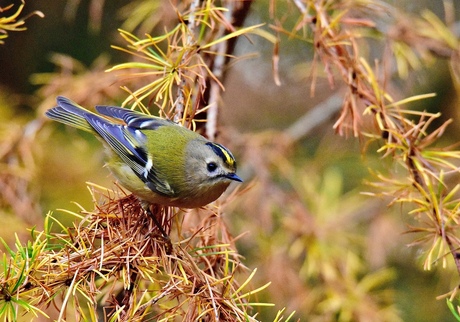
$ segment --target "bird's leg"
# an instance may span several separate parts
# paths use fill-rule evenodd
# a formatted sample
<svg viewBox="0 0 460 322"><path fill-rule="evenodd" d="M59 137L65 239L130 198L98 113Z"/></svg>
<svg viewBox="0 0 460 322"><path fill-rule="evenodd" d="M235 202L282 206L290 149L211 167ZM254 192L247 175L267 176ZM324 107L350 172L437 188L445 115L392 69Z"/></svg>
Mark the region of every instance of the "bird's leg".
<svg viewBox="0 0 460 322"><path fill-rule="evenodd" d="M169 236L168 236L158 220L155 215L151 212L149 207L147 207L146 211L148 216L153 220L154 224L155 224L162 235L163 238L165 239L169 239Z"/></svg>
<svg viewBox="0 0 460 322"><path fill-rule="evenodd" d="M142 207L150 218L151 218L158 229L159 230L166 245L166 254L170 254L172 250L172 245L170 237L168 236L160 223L156 217L151 211L149 205L142 202L141 201Z"/></svg>

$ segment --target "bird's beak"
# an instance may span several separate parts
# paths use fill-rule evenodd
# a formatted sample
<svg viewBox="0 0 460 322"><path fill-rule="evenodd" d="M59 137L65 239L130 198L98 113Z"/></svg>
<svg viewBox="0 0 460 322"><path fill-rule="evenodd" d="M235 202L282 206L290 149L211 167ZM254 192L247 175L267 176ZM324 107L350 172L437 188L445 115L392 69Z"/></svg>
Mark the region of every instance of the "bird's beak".
<svg viewBox="0 0 460 322"><path fill-rule="evenodd" d="M243 180L237 175L235 174L237 173L229 173L225 175L225 177L231 180L237 181L239 182L243 182Z"/></svg>

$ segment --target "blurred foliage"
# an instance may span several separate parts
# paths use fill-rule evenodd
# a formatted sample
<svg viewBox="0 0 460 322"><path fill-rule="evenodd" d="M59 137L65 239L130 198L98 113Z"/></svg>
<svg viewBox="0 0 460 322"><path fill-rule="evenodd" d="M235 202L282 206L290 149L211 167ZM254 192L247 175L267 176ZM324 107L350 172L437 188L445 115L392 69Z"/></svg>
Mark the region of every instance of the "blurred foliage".
<svg viewBox="0 0 460 322"><path fill-rule="evenodd" d="M14 9L13 8L15 4L11 4L5 7L0 7L0 13L6 12L4 13L11 14L4 17L0 17L0 44L4 44L4 39L8 37L8 32L15 31L23 31L27 29L24 27L25 21L30 15L34 15L38 16L42 18L44 17L43 13L39 11L34 12L25 17L18 19L24 7L24 2L17 8L16 12L11 13L7 11Z"/></svg>
<svg viewBox="0 0 460 322"><path fill-rule="evenodd" d="M39 320L97 320L97 314L109 320L232 320L285 321L289 319L316 321L449 321L460 316L458 302L460 263L458 167L460 155L455 141L458 122L443 117L441 113L456 117L459 70L459 31L454 1L443 1L444 11L435 13L422 6L412 12L380 0L326 1L301 0L283 1L134 1L115 4L100 0L88 1L69 0L64 8L50 5L51 23L62 20L99 35L116 49L102 52L80 33L74 52L87 54L84 58L64 50L29 57L30 61L49 59L53 70L37 70L29 76L34 92L15 93L5 73L0 90L0 119L5 119L0 128L0 205L6 228L0 228L4 250L0 283L0 316L6 321L20 320L22 315ZM41 113L53 106L56 95L65 95L88 107L100 104L123 105L171 118L224 143L236 152L246 187L229 193L224 200L200 210L155 209L173 240L172 254L165 251L163 240L134 199L117 186L110 189L112 179L100 169L102 154L96 140L67 128L45 125ZM34 30L13 34L5 32L23 30L24 18L43 10L27 3L0 9L0 41L12 42ZM453 91L440 105L429 106L438 81L448 81ZM24 57L0 54L12 66L25 65ZM55 214L48 213L49 208L68 208ZM252 50L262 57L256 62ZM85 181L98 182L85 188ZM267 128L270 121L277 130Z"/></svg>

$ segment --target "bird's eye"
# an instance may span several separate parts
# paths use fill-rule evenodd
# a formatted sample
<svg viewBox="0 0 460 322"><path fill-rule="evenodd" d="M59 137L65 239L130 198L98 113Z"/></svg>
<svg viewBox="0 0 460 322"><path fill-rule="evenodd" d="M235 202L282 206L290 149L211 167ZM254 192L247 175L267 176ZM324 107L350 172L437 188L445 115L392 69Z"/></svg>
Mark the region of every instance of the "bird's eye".
<svg viewBox="0 0 460 322"><path fill-rule="evenodd" d="M211 162L207 163L207 170L210 172L214 172L217 168L217 164L214 162Z"/></svg>

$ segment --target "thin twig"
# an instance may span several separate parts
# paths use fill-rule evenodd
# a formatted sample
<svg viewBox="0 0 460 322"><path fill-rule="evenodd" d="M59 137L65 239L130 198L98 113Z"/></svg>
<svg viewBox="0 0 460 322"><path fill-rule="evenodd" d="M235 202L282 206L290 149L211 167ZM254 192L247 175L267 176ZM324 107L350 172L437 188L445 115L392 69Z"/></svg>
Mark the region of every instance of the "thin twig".
<svg viewBox="0 0 460 322"><path fill-rule="evenodd" d="M218 102L219 96L220 98L221 89L220 85L213 79L211 77L210 81L209 98L209 107L207 111L206 134L207 138L211 140L215 140L217 130ZM228 45L227 40L223 42L219 42L216 46L216 54L214 60L213 69L212 71L215 77L219 80L223 78L224 73L223 71L226 63L225 54L227 51ZM234 5L233 1L229 1L227 5L228 11L225 12L225 19L230 20L234 9ZM219 37L223 36L225 32L225 25L221 24L219 29L218 36Z"/></svg>
<svg viewBox="0 0 460 322"><path fill-rule="evenodd" d="M304 115L288 128L284 132L291 137L295 141L299 140L309 134L313 129L327 121L331 116L339 111L343 104L343 93L338 92L328 98L315 106L306 113Z"/></svg>
<svg viewBox="0 0 460 322"><path fill-rule="evenodd" d="M217 136L217 122L219 105L218 101L222 90L222 85L218 83L223 83L226 73L226 68L229 63L235 48L238 37L233 37L222 42L219 42L213 50L216 54L212 56L211 61L207 64L211 67L214 78L209 76L209 86L206 90L203 101L209 106L207 112L207 119L205 131L207 137L212 140ZM253 0L239 1L230 0L225 2L225 6L228 10L224 14L224 18L230 23L232 30L228 29L225 24L221 24L217 34L216 38L222 37L227 33L243 26L246 19L249 13Z"/></svg>
<svg viewBox="0 0 460 322"><path fill-rule="evenodd" d="M185 99L184 94L185 94L186 78L183 70L181 70L180 75L180 81L179 85L177 89L177 97L175 110L176 112L174 118L174 122L179 122L182 118L184 110ZM196 10L201 0L193 0L190 6L190 14L187 25L188 33L186 42L184 45L184 50L188 51L189 47L193 44L194 39L195 23L195 14ZM181 60L181 66L184 65L188 56L188 53L184 53Z"/></svg>

